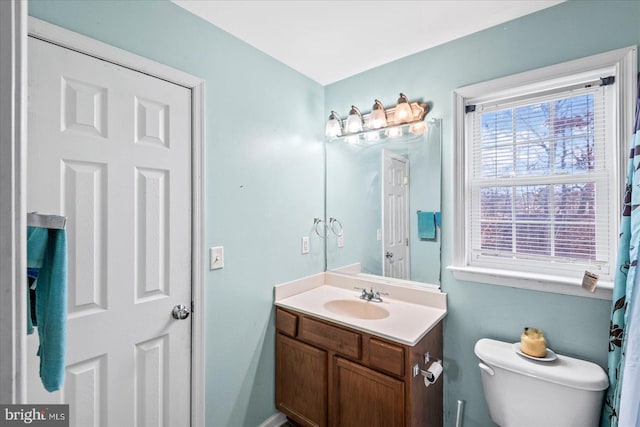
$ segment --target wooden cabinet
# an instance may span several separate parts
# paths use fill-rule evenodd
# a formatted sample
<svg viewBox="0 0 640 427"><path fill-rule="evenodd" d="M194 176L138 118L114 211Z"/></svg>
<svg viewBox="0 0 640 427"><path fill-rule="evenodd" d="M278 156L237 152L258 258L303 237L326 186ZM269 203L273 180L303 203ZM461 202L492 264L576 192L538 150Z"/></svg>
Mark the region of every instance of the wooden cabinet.
<svg viewBox="0 0 640 427"><path fill-rule="evenodd" d="M301 426L364 427L442 427L442 378L426 389L422 375L413 376L413 366L417 364L420 369L427 369L423 356L428 351L432 359L442 359L442 326L439 322L429 333L414 346L407 346L366 333L304 314L278 307L276 311L276 407L293 422Z"/></svg>
<svg viewBox="0 0 640 427"><path fill-rule="evenodd" d="M311 426L327 426L327 416L327 352L308 345L288 337L282 334L278 334L276 344L277 357L276 364L276 395L277 407L296 422Z"/></svg>
<svg viewBox="0 0 640 427"><path fill-rule="evenodd" d="M332 397L333 405L333 425L340 426L398 427L404 427L404 385L402 381L377 372L371 369L335 356L333 365L334 373L334 381Z"/></svg>

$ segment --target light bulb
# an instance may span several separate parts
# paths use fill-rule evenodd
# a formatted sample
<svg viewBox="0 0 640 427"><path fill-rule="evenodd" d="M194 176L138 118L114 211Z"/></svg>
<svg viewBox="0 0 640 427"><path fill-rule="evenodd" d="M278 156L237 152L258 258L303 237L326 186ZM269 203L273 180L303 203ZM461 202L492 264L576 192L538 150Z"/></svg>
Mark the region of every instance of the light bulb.
<svg viewBox="0 0 640 427"><path fill-rule="evenodd" d="M386 130L386 136L393 138L399 137L403 135L403 132L401 127L393 127Z"/></svg>
<svg viewBox="0 0 640 427"><path fill-rule="evenodd" d="M407 123L413 121L413 112L406 96L401 92L397 103L394 114L394 124Z"/></svg>
<svg viewBox="0 0 640 427"><path fill-rule="evenodd" d="M325 135L329 137L337 137L342 135L342 125L340 120L337 114L333 111L332 111L326 124L325 129Z"/></svg>
<svg viewBox="0 0 640 427"><path fill-rule="evenodd" d="M420 135L424 133L427 129L427 125L425 122L421 121L420 122L414 123L409 126L409 132L416 135Z"/></svg>
<svg viewBox="0 0 640 427"><path fill-rule="evenodd" d="M355 133L363 131L363 121L361 113L357 107L353 106L352 107L346 121L345 128L348 133Z"/></svg>
<svg viewBox="0 0 640 427"><path fill-rule="evenodd" d="M387 126L387 122L385 110L380 101L376 99L369 119L369 129L378 129Z"/></svg>

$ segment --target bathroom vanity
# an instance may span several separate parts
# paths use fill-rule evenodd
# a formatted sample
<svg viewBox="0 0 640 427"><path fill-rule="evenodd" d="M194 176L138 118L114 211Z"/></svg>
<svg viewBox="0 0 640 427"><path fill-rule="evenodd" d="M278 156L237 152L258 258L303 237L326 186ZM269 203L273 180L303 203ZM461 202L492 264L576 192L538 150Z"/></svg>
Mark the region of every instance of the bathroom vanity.
<svg viewBox="0 0 640 427"><path fill-rule="evenodd" d="M427 387L423 373L436 361L442 361L442 319L446 314L446 295L438 290L395 282L330 273L324 273L275 287L276 321L276 407L293 422L302 426L442 426L443 378L438 378ZM387 293L380 303L360 299L362 288Z"/></svg>

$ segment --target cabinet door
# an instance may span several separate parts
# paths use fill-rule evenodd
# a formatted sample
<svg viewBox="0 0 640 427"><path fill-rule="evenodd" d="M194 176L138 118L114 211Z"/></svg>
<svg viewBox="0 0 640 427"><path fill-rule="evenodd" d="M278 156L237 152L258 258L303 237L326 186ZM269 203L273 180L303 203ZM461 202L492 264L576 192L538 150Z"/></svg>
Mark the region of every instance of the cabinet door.
<svg viewBox="0 0 640 427"><path fill-rule="evenodd" d="M318 426L322 427L327 425L327 395L328 391L327 380L327 352L308 345L278 333L276 345L276 407L294 421L305 426Z"/></svg>
<svg viewBox="0 0 640 427"><path fill-rule="evenodd" d="M362 427L404 427L404 383L396 379L335 356L334 360L333 407L333 414L332 425L337 426Z"/></svg>

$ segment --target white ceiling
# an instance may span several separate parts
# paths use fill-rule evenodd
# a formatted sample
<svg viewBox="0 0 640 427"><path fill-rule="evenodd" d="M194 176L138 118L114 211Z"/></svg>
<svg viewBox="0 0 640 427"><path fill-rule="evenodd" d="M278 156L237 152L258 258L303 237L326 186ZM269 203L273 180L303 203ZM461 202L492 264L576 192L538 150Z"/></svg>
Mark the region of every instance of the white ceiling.
<svg viewBox="0 0 640 427"><path fill-rule="evenodd" d="M565 0L425 0L401 1L379 0L338 1L298 0L270 1L171 0L176 4L199 16L323 85L329 84L380 65L560 3Z"/></svg>

